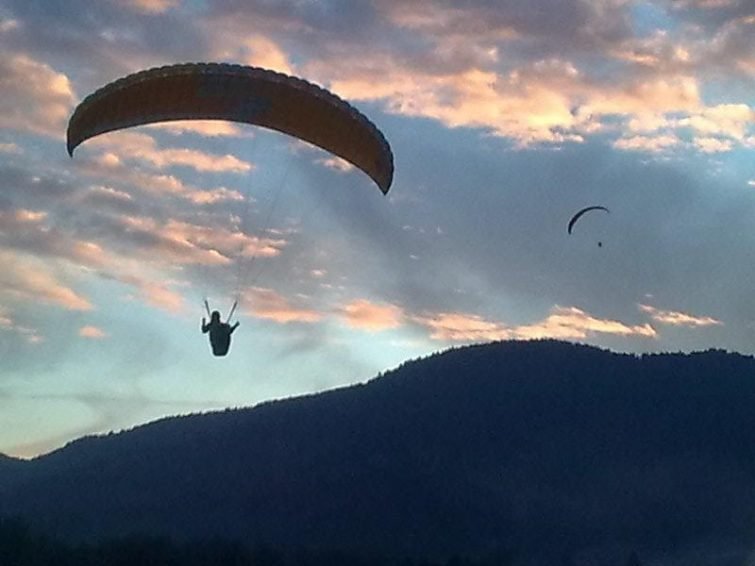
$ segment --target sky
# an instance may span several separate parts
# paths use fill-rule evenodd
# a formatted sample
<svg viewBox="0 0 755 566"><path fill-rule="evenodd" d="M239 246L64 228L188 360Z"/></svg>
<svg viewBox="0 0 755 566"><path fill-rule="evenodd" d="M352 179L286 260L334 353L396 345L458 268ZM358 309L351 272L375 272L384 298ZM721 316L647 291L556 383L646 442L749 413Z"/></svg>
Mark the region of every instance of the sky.
<svg viewBox="0 0 755 566"><path fill-rule="evenodd" d="M364 381L405 361L458 345L506 339L557 338L633 353L717 349L755 353L755 8L749 0L446 0L0 0L0 452L26 458L49 452L80 436L125 429L160 417L255 404ZM269 130L224 122L182 122L133 128L87 140L70 159L64 146L67 122L77 104L93 90L130 73L160 65L205 61L249 64L305 78L347 100L373 121L391 144L396 165L393 186L385 197L363 172L315 147ZM200 329L204 299L225 314L239 294L238 327L228 357L214 358ZM610 209L586 214L568 236L566 226L573 213L592 204Z"/></svg>

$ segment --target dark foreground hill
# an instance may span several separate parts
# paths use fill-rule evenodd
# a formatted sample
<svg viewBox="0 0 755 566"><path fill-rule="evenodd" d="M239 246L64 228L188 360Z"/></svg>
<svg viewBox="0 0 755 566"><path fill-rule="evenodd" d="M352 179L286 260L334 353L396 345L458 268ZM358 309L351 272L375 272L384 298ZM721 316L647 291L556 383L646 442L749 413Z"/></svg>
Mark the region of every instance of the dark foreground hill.
<svg viewBox="0 0 755 566"><path fill-rule="evenodd" d="M216 535L280 547L337 548L349 551L441 558L454 554L479 555L505 549L514 553L518 564L624 564L631 549L659 564L744 565L755 544L755 359L725 352L641 356L623 355L559 341L497 343L456 349L406 364L365 384L246 409L160 420L124 433L81 439L58 451L19 466L0 465L0 513L22 515L36 528L71 539L89 539L135 532L189 539Z"/></svg>

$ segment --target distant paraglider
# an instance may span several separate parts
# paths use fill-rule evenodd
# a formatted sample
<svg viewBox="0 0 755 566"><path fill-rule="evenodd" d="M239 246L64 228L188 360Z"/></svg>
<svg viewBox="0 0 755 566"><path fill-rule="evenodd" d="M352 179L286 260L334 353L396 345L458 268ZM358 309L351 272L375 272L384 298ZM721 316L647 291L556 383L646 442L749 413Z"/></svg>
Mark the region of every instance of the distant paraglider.
<svg viewBox="0 0 755 566"><path fill-rule="evenodd" d="M610 213L610 211L607 207L596 205L598 206L589 206L582 209L575 213L570 220L567 227L567 232L571 235L574 227L581 217L590 211L599 210L605 211L606 213ZM598 243L598 247L602 247L602 243L600 240Z"/></svg>

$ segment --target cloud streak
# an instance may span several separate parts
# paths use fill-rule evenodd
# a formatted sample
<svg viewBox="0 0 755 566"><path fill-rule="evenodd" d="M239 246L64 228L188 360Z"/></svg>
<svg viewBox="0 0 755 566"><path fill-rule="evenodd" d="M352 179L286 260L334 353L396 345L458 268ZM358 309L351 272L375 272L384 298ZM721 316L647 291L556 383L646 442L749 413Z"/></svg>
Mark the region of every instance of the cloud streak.
<svg viewBox="0 0 755 566"><path fill-rule="evenodd" d="M374 332L400 327L404 316L401 308L395 305L374 303L365 299L356 299L343 306L340 311L340 315L348 326L352 328Z"/></svg>
<svg viewBox="0 0 755 566"><path fill-rule="evenodd" d="M673 326L679 326L696 328L700 327L715 326L723 325L723 322L712 317L706 316L697 316L687 313L676 311L659 309L646 304L637 305L641 311L647 314L657 323Z"/></svg>
<svg viewBox="0 0 755 566"><path fill-rule="evenodd" d="M0 60L0 128L6 128L18 131L35 133L62 139L67 119L74 103L75 97L71 83L65 75L56 71L49 65L34 59L23 53L5 53Z"/></svg>
<svg viewBox="0 0 755 566"><path fill-rule="evenodd" d="M512 327L486 319L478 315L459 313L439 313L435 315L413 317L415 322L427 328L430 332L430 339L449 342L475 342L514 339L557 338L562 339L584 339L597 334L615 335L624 337L635 336L646 338L655 338L658 334L649 324L639 325L630 325L614 320L597 318L576 307L565 307L555 306L545 319L537 323Z"/></svg>
<svg viewBox="0 0 755 566"><path fill-rule="evenodd" d="M254 287L244 292L243 305L243 310L248 315L281 324L296 323L314 323L319 321L324 317L321 313L314 309L298 305L273 289Z"/></svg>
<svg viewBox="0 0 755 566"><path fill-rule="evenodd" d="M88 325L80 328L78 332L79 336L84 338L93 339L97 340L106 338L108 336L106 332L99 328L95 326Z"/></svg>
<svg viewBox="0 0 755 566"><path fill-rule="evenodd" d="M41 302L57 306L67 310L82 311L92 310L93 306L90 301L57 279L55 274L50 272L45 265L31 258L22 258L0 249L0 262L5 266L0 275L0 295L4 295L31 303Z"/></svg>

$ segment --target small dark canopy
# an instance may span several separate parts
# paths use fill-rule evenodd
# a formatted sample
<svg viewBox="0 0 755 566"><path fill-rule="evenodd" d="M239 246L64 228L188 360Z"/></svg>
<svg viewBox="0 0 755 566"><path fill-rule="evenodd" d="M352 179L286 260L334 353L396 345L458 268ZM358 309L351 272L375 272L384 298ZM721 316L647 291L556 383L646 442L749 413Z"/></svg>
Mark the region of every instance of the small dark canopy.
<svg viewBox="0 0 755 566"><path fill-rule="evenodd" d="M573 228L578 220L585 214L591 211L596 210L601 210L610 213L609 209L603 206L589 206L580 210L572 216L568 224L567 230L568 234L572 234Z"/></svg>

